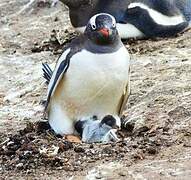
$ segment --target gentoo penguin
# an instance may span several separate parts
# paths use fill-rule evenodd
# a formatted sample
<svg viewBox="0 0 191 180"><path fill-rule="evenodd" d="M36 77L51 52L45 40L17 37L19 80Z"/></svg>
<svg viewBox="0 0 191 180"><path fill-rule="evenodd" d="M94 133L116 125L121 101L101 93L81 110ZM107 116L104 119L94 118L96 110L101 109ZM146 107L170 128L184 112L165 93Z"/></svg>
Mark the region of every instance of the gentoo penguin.
<svg viewBox="0 0 191 180"><path fill-rule="evenodd" d="M115 142L119 140L116 134L117 131L119 127L118 127L116 123L116 119L112 116L110 115L106 115L101 121L97 119L97 116L90 117L89 119L80 120L74 123L74 127L77 132L81 137L82 138L82 142L89 143L104 143ZM52 76L53 72L50 67L47 63L42 63L43 67L43 76L46 80L46 82L48 85Z"/></svg>
<svg viewBox="0 0 191 180"><path fill-rule="evenodd" d="M191 15L191 6L190 4L191 0L84 0L86 1L80 0L76 3L77 0L60 0L69 7L69 13L71 22L74 27L77 31L83 32L86 24L91 16L98 13L108 13L112 15L116 18L118 31L121 38L124 39L135 37L135 38L152 37L166 37L173 36L182 31L188 26L188 20Z"/></svg>
<svg viewBox="0 0 191 180"><path fill-rule="evenodd" d="M116 124L116 120L113 116L109 115L106 115L101 121L96 119L93 117L87 120L81 120L76 122L75 124L75 128L82 138L82 142L89 143L99 143L97 142L105 143L114 142L119 140L116 134L117 128Z"/></svg>
<svg viewBox="0 0 191 180"><path fill-rule="evenodd" d="M86 119L96 115L101 120L105 115L109 114L114 116L116 120L116 123L119 127L121 123L120 117L125 106L130 92L129 75L129 62L130 58L127 50L121 41L116 28L116 22L114 17L106 13L102 13L93 16L89 21L87 25L84 33L74 40L65 48L57 63L52 75L47 76L50 81L48 87L46 106L46 111L48 116L49 124L56 133L61 135L74 133L74 124L77 120Z"/></svg>

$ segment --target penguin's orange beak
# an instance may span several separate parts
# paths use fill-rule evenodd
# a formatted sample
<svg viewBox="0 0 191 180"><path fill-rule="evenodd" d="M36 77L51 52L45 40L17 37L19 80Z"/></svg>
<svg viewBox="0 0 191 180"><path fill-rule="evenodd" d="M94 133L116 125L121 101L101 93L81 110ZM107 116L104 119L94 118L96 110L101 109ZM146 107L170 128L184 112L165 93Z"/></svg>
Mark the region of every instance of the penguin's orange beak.
<svg viewBox="0 0 191 180"><path fill-rule="evenodd" d="M109 29L105 28L100 29L99 31L103 36L108 38L109 36Z"/></svg>

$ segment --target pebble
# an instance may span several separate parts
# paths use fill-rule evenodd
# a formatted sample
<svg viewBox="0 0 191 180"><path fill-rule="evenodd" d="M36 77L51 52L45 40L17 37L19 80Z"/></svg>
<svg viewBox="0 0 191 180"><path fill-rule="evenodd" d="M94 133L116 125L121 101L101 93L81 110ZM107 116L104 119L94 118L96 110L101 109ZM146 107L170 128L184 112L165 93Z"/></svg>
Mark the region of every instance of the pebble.
<svg viewBox="0 0 191 180"><path fill-rule="evenodd" d="M85 149L81 147L75 147L74 150L75 152L80 153L84 153L85 151Z"/></svg>
<svg viewBox="0 0 191 180"><path fill-rule="evenodd" d="M148 153L153 155L157 153L157 149L153 147L148 147L147 150Z"/></svg>
<svg viewBox="0 0 191 180"><path fill-rule="evenodd" d="M20 170L23 169L23 163L20 163L16 165L16 168Z"/></svg>

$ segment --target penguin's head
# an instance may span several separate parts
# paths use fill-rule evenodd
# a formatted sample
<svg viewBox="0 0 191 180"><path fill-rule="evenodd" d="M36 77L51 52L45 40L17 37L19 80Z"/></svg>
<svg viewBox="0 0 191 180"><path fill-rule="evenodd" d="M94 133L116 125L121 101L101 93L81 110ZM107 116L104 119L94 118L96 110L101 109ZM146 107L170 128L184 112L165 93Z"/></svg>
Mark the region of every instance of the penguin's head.
<svg viewBox="0 0 191 180"><path fill-rule="evenodd" d="M101 121L101 125L105 125L113 129L117 129L118 128L116 124L116 120L112 115L108 115L104 117Z"/></svg>
<svg viewBox="0 0 191 180"><path fill-rule="evenodd" d="M102 45L112 44L118 37L118 33L116 27L116 21L114 17L109 14L104 13L100 13L93 16L89 21L86 27L85 34L88 38L89 39L93 42L97 44Z"/></svg>

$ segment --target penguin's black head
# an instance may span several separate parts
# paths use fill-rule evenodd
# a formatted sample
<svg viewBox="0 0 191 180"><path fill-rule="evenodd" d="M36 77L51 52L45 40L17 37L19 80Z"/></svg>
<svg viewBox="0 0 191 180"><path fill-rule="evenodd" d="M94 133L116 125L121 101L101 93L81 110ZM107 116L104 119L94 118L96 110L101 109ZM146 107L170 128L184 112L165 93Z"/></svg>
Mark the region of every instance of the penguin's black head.
<svg viewBox="0 0 191 180"><path fill-rule="evenodd" d="M116 27L116 21L114 17L109 14L104 13L100 13L93 16L89 21L86 27L85 34L90 40L97 44L103 45L112 44L118 37L118 33Z"/></svg>
<svg viewBox="0 0 191 180"><path fill-rule="evenodd" d="M116 120L112 115L108 115L104 117L101 121L102 126L104 124L105 124L110 127L113 128L117 128L116 121Z"/></svg>

